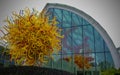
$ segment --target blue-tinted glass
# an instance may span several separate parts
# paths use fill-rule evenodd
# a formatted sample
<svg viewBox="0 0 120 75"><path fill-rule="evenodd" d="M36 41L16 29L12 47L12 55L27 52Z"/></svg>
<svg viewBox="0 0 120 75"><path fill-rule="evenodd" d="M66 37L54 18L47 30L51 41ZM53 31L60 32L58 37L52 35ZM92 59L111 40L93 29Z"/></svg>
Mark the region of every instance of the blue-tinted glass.
<svg viewBox="0 0 120 75"><path fill-rule="evenodd" d="M106 56L106 68L110 68L114 66L113 63L114 65L113 60L111 54L106 52L105 54Z"/></svg>
<svg viewBox="0 0 120 75"><path fill-rule="evenodd" d="M58 9L54 9L53 11L55 12L53 13L56 18L57 22L58 22L57 26L61 28L62 24L62 10Z"/></svg>
<svg viewBox="0 0 120 75"><path fill-rule="evenodd" d="M71 58L72 59L72 55L70 54L66 54L68 55L63 55L62 65L62 69L66 71L73 72L74 70L73 66L74 68L73 64L74 65L72 61L73 60L68 60L67 58Z"/></svg>
<svg viewBox="0 0 120 75"><path fill-rule="evenodd" d="M63 20L64 22L64 18L67 23L71 23L71 13L68 11L63 11Z"/></svg>
<svg viewBox="0 0 120 75"><path fill-rule="evenodd" d="M97 69L102 69L100 70L104 69L103 70L107 67L104 66L106 65L105 62L105 54L103 53L96 53L96 59Z"/></svg>
<svg viewBox="0 0 120 75"><path fill-rule="evenodd" d="M72 44L71 37L72 37L71 33L72 29L70 28L64 28L63 31L64 38L62 40L62 53L64 54L73 52L72 51Z"/></svg>
<svg viewBox="0 0 120 75"><path fill-rule="evenodd" d="M92 51L90 52L94 52L94 40L93 27L91 26L83 26L84 39L84 50L87 50L85 51L90 50Z"/></svg>
<svg viewBox="0 0 120 75"><path fill-rule="evenodd" d="M63 25L61 26L66 27L71 27L71 13L67 11L63 11L63 17L62 21Z"/></svg>
<svg viewBox="0 0 120 75"><path fill-rule="evenodd" d="M64 27L71 27L71 23L64 22L62 25Z"/></svg>
<svg viewBox="0 0 120 75"><path fill-rule="evenodd" d="M83 20L83 25L90 25L90 23L84 19Z"/></svg>
<svg viewBox="0 0 120 75"><path fill-rule="evenodd" d="M80 18L82 17L78 17L76 14L72 14L72 26L75 26L82 25L82 20Z"/></svg>
<svg viewBox="0 0 120 75"><path fill-rule="evenodd" d="M95 48L96 52L104 52L104 41L100 35L96 30L94 30L95 32Z"/></svg>
<svg viewBox="0 0 120 75"><path fill-rule="evenodd" d="M82 33L82 27L72 27L72 44L73 52L76 53L81 53L82 51L80 50L83 50L83 43L82 38L83 40Z"/></svg>
<svg viewBox="0 0 120 75"><path fill-rule="evenodd" d="M62 58L61 59L62 56L57 54L55 55L54 53L53 57L54 57L53 63L52 61L53 65L52 64L53 68L58 69L62 69L62 60L61 62ZM59 64L59 65L58 66L58 64Z"/></svg>
<svg viewBox="0 0 120 75"><path fill-rule="evenodd" d="M54 15L60 23L61 21L62 23L62 10L58 9L54 9Z"/></svg>

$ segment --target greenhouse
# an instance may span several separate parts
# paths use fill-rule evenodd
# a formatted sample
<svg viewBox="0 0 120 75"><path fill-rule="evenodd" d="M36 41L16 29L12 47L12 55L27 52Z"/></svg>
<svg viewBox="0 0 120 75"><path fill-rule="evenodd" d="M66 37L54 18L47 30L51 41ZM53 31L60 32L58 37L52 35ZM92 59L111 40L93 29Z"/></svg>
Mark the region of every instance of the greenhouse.
<svg viewBox="0 0 120 75"><path fill-rule="evenodd" d="M56 17L58 23L57 25L61 30L61 35L64 35L64 37L61 41L62 44L61 49L59 53L55 53L52 55L54 58L54 60L45 58L43 59L48 60L48 63L43 65L42 67L56 69L66 71L76 75L101 75L101 72L108 69L113 68L120 68L120 65L119 54L116 49L112 41L106 32L95 20L85 13L73 7L65 5L59 4L49 4L49 3L45 6L44 10L45 10L47 15L51 15L49 17L49 19L54 19L52 18ZM75 58L77 58L77 56L81 56L81 61L78 63L82 65L78 65ZM1 58L1 62L5 65L8 63L6 59L5 61L2 56ZM9 64L13 64L15 63L11 63ZM0 48L1 50L2 48L2 47Z"/></svg>
<svg viewBox="0 0 120 75"><path fill-rule="evenodd" d="M62 34L64 35L64 39L62 39L62 50L58 55L54 54L54 56L56 59L55 61L51 61L47 67L55 68L65 70L77 74L77 72L84 71L86 75L87 75L86 73L90 74L93 73L93 75L99 75L100 71L114 67L116 67L117 68L119 64L119 60L115 60L118 58L119 54L116 52L115 56L114 54L116 49L115 47L111 40L103 28L94 20L89 16L83 12L78 10L78 9L68 6L59 4L49 4L44 8L47 9L47 13L51 15L50 18L53 18L53 16L56 16L58 23L59 21L58 28L59 26L62 30ZM84 57L89 59L89 63L92 64L91 68L87 70L82 68L83 69L79 69L74 63L74 59L68 63L64 60L61 60L67 57L75 58L74 57L74 55L80 55L84 56ZM83 63L84 66L84 61ZM82 59L84 60L84 58ZM90 72L92 73L89 73Z"/></svg>

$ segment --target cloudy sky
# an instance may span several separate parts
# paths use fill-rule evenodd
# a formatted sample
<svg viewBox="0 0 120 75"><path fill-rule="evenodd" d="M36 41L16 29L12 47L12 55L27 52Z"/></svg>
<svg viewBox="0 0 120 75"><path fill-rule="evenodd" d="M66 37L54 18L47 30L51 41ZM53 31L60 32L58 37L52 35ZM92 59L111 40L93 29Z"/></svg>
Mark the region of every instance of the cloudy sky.
<svg viewBox="0 0 120 75"><path fill-rule="evenodd" d="M26 7L31 8L29 9L35 8L40 11L42 10L47 3L57 3L64 4L78 8L78 9L83 11L89 15L97 21L106 31L113 41L116 47L119 47L120 45L120 0L0 0L0 28L4 25L6 24L2 21L5 20L8 15L10 18L12 12L15 11L19 12L20 10L25 8ZM1 32L0 35L1 37Z"/></svg>

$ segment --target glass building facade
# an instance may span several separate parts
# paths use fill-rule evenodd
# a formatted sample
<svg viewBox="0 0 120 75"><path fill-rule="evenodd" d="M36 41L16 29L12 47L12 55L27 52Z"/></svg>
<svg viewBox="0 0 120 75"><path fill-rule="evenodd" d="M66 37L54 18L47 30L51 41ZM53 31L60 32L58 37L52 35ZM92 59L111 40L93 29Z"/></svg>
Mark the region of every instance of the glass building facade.
<svg viewBox="0 0 120 75"><path fill-rule="evenodd" d="M57 21L58 21L58 25L57 26L62 29L61 35L64 35L64 37L61 42L62 43L62 47L61 51L57 54L53 54L54 60L48 59L49 60L50 60L48 64L43 67L47 67L52 68L68 71L75 74L80 74L81 72L85 75L99 75L101 71L106 70L106 69L114 67L114 64L113 59L111 55L110 51L106 43L98 31L94 28L92 24L91 24L86 20L82 17L76 14L75 13L68 10L63 9L59 8L54 8L55 6L48 9L47 10L47 14L50 15L50 19L53 19L51 18L56 17ZM92 67L88 69L83 69L85 68L79 69L78 67L74 62L74 55L81 55L86 58L88 58L90 59L89 62L92 66ZM63 59L67 57L71 57L73 61L67 62ZM84 61L83 63L84 66ZM84 58L82 59L84 60Z"/></svg>

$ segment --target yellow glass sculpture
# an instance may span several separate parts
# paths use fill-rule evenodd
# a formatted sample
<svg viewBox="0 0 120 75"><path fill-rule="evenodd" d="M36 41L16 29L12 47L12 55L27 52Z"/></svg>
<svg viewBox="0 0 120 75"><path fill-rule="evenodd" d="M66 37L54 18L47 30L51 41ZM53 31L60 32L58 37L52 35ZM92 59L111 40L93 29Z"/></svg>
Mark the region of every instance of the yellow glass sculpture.
<svg viewBox="0 0 120 75"><path fill-rule="evenodd" d="M74 60L73 58L74 63L78 66L79 69L87 69L91 68L91 64L89 62L88 58L80 55L74 55ZM68 62L71 62L72 58L73 57L67 57L65 58L62 59Z"/></svg>
<svg viewBox="0 0 120 75"><path fill-rule="evenodd" d="M57 23L55 16L52 20L49 20L49 15L45 15L45 12L43 11L39 13L38 11L33 11L32 14L28 8L23 11L26 12L22 15L18 14L14 12L12 18L13 16L13 21L11 22L8 18L6 21L8 25L3 28L9 33L5 35L4 38L8 43L9 47L8 45L9 50L8 53L10 54L11 58L11 60L14 60L17 65L26 65L31 66L37 64L41 65L47 61L43 58L51 58L53 53L54 52L58 52L61 48L61 38L63 38L64 37L60 35L60 31L61 31L57 26L56 27Z"/></svg>
<svg viewBox="0 0 120 75"><path fill-rule="evenodd" d="M91 64L90 64L88 59L86 57L79 55L74 55L74 63L81 69L85 69L83 68L88 69L91 67Z"/></svg>

